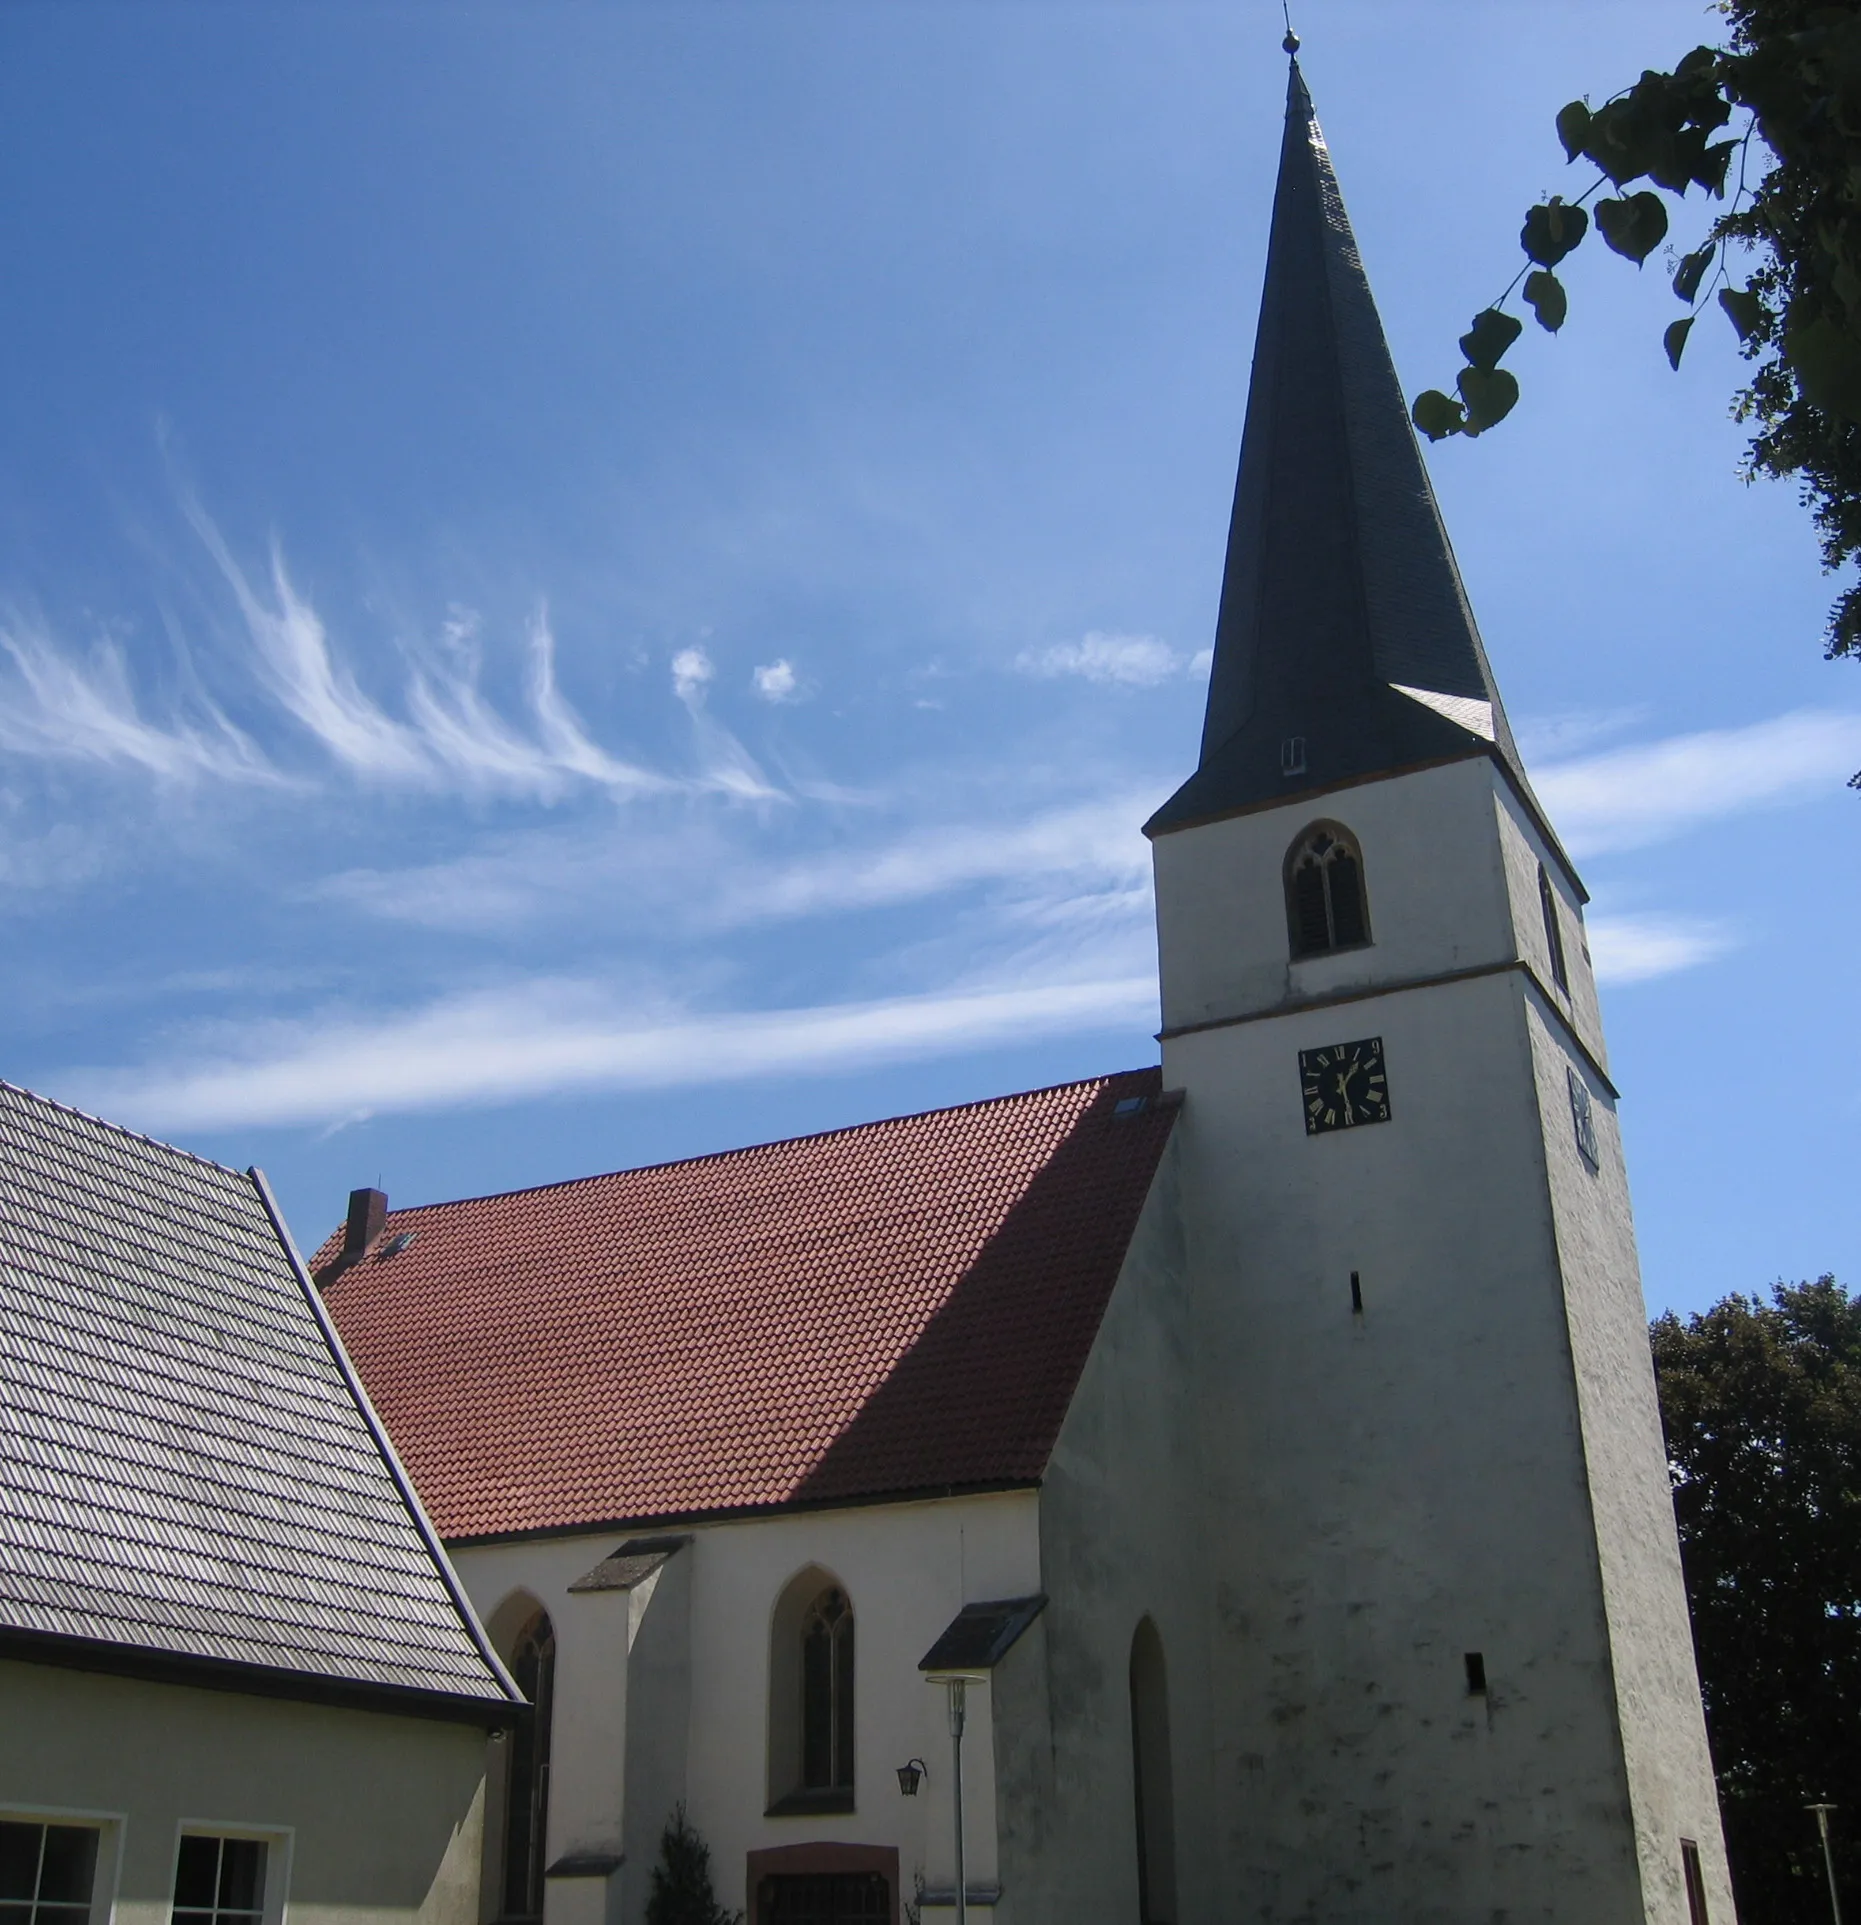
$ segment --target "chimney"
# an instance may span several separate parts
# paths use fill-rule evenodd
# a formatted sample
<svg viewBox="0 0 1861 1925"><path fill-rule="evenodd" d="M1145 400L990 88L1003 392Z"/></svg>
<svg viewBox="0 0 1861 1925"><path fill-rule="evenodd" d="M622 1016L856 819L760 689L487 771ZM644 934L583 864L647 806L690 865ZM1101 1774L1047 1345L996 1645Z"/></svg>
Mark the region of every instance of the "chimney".
<svg viewBox="0 0 1861 1925"><path fill-rule="evenodd" d="M388 1205L386 1192L373 1188L360 1188L351 1191L340 1263L345 1268L359 1261L384 1228Z"/></svg>
<svg viewBox="0 0 1861 1925"><path fill-rule="evenodd" d="M337 1254L315 1272L314 1278L319 1290L326 1289L345 1271L361 1260L385 1226L389 1199L384 1191L373 1188L360 1188L351 1191L342 1244Z"/></svg>

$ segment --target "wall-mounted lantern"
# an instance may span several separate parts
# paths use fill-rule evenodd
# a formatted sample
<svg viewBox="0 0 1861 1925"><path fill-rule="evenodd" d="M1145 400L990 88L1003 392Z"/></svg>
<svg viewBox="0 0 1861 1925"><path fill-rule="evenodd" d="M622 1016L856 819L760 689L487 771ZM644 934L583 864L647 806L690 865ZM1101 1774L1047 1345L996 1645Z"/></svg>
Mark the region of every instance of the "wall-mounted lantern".
<svg viewBox="0 0 1861 1925"><path fill-rule="evenodd" d="M900 1791L904 1796L911 1797L917 1794L921 1780L929 1774L922 1759L914 1757L905 1764L896 1768Z"/></svg>

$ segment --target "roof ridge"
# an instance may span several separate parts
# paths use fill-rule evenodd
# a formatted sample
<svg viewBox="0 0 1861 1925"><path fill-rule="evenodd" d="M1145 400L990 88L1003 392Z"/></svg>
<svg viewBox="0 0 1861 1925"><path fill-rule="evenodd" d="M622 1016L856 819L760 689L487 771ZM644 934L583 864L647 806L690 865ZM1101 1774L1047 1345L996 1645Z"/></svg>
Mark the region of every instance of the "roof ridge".
<svg viewBox="0 0 1861 1925"><path fill-rule="evenodd" d="M4 1078L0 1076L0 1092L18 1095L46 1108L87 1123L110 1133L174 1155L242 1182L246 1173L178 1145L133 1129Z"/></svg>
<svg viewBox="0 0 1861 1925"><path fill-rule="evenodd" d="M1161 1064L1150 1064L949 1105L943 1105L784 1138L775 1138L685 1157L591 1173L585 1176L389 1209L390 1219L469 1204L540 1195L610 1180L615 1177L686 1168L708 1163L720 1163L774 1148L817 1142L943 1115L956 1115L998 1105L1160 1071Z"/></svg>

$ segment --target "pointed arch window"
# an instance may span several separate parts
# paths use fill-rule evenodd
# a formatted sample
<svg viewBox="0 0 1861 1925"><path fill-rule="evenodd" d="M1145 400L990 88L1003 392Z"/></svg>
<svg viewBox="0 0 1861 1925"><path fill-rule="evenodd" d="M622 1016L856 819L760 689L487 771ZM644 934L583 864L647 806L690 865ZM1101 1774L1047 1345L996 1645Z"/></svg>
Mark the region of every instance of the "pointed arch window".
<svg viewBox="0 0 1861 1925"><path fill-rule="evenodd" d="M772 1625L769 1738L770 1813L853 1809L855 1782L855 1614L845 1587L815 1566L792 1579L778 1601Z"/></svg>
<svg viewBox="0 0 1861 1925"><path fill-rule="evenodd" d="M1174 1811L1167 1680L1162 1643L1154 1621L1145 1616L1134 1635L1129 1665L1140 1925L1174 1925L1177 1917Z"/></svg>
<svg viewBox="0 0 1861 1925"><path fill-rule="evenodd" d="M1538 886L1540 906L1553 978L1558 989L1568 995L1569 985L1566 956L1562 935L1557 896L1544 864L1538 865Z"/></svg>
<svg viewBox="0 0 1861 1925"><path fill-rule="evenodd" d="M543 1912L543 1885L547 1848L551 1738L556 1647L552 1623L545 1611L539 1610L525 1624L515 1644L509 1665L512 1676L533 1708L533 1718L515 1728L509 1742L504 1861L504 1920L540 1920Z"/></svg>
<svg viewBox="0 0 1861 1925"><path fill-rule="evenodd" d="M1286 859L1285 884L1291 952L1297 959L1368 944L1370 936L1361 852L1350 832L1334 822L1311 825L1294 843Z"/></svg>

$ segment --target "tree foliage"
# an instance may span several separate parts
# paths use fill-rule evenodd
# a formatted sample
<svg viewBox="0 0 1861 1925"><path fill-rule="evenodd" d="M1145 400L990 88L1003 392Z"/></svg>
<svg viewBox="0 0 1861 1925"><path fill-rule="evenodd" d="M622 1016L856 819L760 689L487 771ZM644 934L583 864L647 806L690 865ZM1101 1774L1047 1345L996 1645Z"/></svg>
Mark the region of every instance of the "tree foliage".
<svg viewBox="0 0 1861 1925"><path fill-rule="evenodd" d="M1572 101L1555 118L1567 164L1594 167L1597 177L1572 201L1555 194L1527 212L1520 238L1527 265L1461 341L1466 360L1453 395L1430 389L1414 401L1413 421L1432 440L1484 433L1508 415L1520 397L1517 378L1497 364L1521 328L1503 309L1516 290L1549 333L1564 326L1570 303L1556 269L1590 234L1639 267L1669 239L1671 215L1696 187L1704 201L1720 203L1683 253L1668 247L1672 292L1687 310L1661 334L1666 359L1677 370L1696 319L1711 308L1726 316L1752 369L1732 412L1755 428L1746 459L1746 476L1795 477L1820 533L1824 566L1833 571L1861 555L1861 9L1809 0L1719 0L1730 29L1724 47L1696 47L1667 72L1651 70L1597 108ZM1861 583L1837 596L1826 633L1828 655L1861 656Z"/></svg>
<svg viewBox="0 0 1861 1925"><path fill-rule="evenodd" d="M710 1873L708 1845L688 1821L683 1803L677 1806L662 1832L659 1858L652 1870L646 1909L646 1925L741 1925L742 1913L728 1914L716 1899Z"/></svg>
<svg viewBox="0 0 1861 1925"><path fill-rule="evenodd" d="M1814 1283L1774 1286L1769 1303L1736 1294L1684 1323L1670 1312L1651 1331L1689 1601L1742 1925L1800 1925L1829 1917L1822 1856L1809 1801L1831 1800L1844 1907L1861 1908L1861 1527L1861 1305L1827 1275Z"/></svg>

